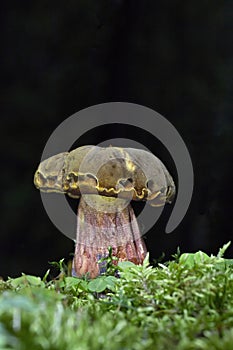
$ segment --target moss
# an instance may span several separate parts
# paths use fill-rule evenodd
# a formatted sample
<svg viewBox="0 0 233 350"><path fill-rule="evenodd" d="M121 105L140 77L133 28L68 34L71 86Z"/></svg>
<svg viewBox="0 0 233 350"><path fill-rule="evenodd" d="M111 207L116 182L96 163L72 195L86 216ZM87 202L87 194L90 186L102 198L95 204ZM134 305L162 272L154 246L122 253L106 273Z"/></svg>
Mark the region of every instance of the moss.
<svg viewBox="0 0 233 350"><path fill-rule="evenodd" d="M23 275L15 279L0 282L0 349L35 350L49 349L64 350L88 349L95 350L134 350L175 349L179 350L192 349L198 350L217 349L231 349L233 342L233 265L231 260L224 260L222 256L227 246L222 248L217 256L208 256L201 251L194 254L184 254L172 261L153 267L149 265L148 255L142 265L138 266L128 262L119 263L118 274L120 278L107 274L92 280L75 278L68 276L63 272L57 279L46 281L48 273L42 281L39 277Z"/></svg>

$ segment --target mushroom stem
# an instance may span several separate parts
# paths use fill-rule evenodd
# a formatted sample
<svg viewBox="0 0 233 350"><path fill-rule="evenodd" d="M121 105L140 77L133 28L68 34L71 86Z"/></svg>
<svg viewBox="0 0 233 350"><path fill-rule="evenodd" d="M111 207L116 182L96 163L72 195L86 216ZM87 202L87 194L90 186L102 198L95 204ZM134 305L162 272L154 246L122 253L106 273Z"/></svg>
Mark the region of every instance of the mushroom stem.
<svg viewBox="0 0 233 350"><path fill-rule="evenodd" d="M88 274L90 278L94 278L104 272L104 266L97 262L108 255L108 247L112 246L112 254L117 257L120 261L128 260L136 264L141 264L146 256L147 250L144 241L141 236L136 217L132 208L125 200L116 198L106 197L97 195L89 196L88 203L85 199L85 195L81 197L78 209L77 218L77 231L75 251L73 263L73 275L79 277ZM107 211L107 208L114 208L114 210ZM89 197L93 197L90 204ZM110 205L114 202L113 206Z"/></svg>

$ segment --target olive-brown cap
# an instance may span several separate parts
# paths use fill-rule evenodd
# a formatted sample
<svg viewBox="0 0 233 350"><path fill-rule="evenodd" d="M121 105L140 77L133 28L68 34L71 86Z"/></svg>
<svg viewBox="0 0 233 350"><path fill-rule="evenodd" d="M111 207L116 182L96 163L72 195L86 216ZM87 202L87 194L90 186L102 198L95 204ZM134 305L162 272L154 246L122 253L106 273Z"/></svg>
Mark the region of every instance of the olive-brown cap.
<svg viewBox="0 0 233 350"><path fill-rule="evenodd" d="M80 147L70 152L66 152L55 155L41 162L35 174L34 179L35 186L42 191L47 192L58 192L67 194L74 198L79 198L82 193L89 194L98 194L103 196L127 198L131 197L134 200L148 200L152 206L158 206L162 205L166 202L171 202L175 194L175 185L171 176L165 166L158 158L148 151L130 148L110 147L101 147L89 145Z"/></svg>

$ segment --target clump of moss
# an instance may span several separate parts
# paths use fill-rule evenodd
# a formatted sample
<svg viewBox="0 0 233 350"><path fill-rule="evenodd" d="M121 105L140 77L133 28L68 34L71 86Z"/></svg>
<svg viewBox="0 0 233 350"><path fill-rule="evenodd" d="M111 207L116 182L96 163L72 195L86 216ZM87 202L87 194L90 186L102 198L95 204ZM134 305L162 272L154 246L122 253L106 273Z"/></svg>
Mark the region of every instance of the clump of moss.
<svg viewBox="0 0 233 350"><path fill-rule="evenodd" d="M148 255L142 265L137 266L129 262L119 263L116 274L115 263L111 264L111 256L107 258L108 268L106 274L93 280L74 278L65 274L60 261L61 272L58 279L47 281L47 273L44 279L33 276L23 275L15 279L0 282L0 349L36 349L73 350L79 349L86 350L120 350L124 349L137 350L174 350L193 349L197 350L214 349L219 350L232 349L233 339L233 261L221 257L229 244L220 249L218 256L208 256L201 251L194 254L183 254L172 261L153 267L149 265Z"/></svg>

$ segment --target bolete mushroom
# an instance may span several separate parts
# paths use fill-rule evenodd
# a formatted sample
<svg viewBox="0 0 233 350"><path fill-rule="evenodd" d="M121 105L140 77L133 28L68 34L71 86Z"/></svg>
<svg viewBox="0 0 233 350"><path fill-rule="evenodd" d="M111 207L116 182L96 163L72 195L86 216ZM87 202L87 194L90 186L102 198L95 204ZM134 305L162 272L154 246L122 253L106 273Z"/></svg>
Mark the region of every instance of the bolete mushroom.
<svg viewBox="0 0 233 350"><path fill-rule="evenodd" d="M175 193L175 186L172 178L163 163L151 153L146 151L132 148L84 146L69 152L60 153L42 161L34 177L35 186L43 192L59 192L74 198L80 198L77 214L77 224L75 252L73 262L74 275L80 277L88 273L91 279L101 274L102 266L98 261L108 254L108 247L112 246L112 254L117 257L119 261L128 260L138 264L142 263L147 251L144 241L141 235L135 214L130 204L130 200L141 201L148 201L153 206L162 206L167 202L171 202Z"/></svg>

